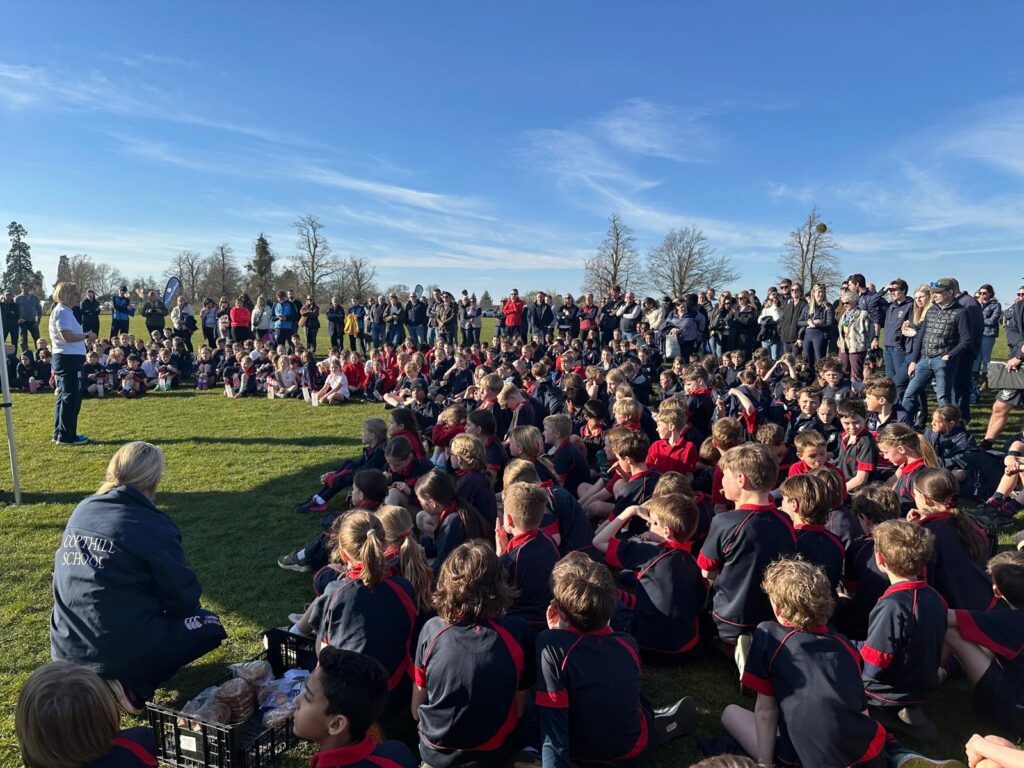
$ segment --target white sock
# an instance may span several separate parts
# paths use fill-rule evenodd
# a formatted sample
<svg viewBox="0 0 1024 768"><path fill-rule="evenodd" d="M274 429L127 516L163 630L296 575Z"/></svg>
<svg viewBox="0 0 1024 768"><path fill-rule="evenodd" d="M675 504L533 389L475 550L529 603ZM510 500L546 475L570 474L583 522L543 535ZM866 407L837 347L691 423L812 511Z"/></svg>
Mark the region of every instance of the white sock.
<svg viewBox="0 0 1024 768"><path fill-rule="evenodd" d="M314 502L318 505L324 505L327 503L326 502L323 498L318 495L314 495L313 498Z"/></svg>
<svg viewBox="0 0 1024 768"><path fill-rule="evenodd" d="M296 558L300 560L304 560L305 558L305 552L304 548L303 548L296 553Z"/></svg>

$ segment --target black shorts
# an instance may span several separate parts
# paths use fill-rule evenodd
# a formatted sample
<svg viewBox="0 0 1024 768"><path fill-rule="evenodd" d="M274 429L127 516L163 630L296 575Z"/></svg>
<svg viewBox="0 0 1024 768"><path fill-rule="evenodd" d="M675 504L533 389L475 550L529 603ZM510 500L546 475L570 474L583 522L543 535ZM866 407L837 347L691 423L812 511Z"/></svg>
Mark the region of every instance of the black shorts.
<svg viewBox="0 0 1024 768"><path fill-rule="evenodd" d="M996 396L996 400L1000 402L1006 403L1012 406L1019 406L1024 405L1024 390L1001 389Z"/></svg>
<svg viewBox="0 0 1024 768"><path fill-rule="evenodd" d="M1013 731L1017 737L1024 735L1024 697L998 663L993 661L975 686L973 696L974 706L977 711L996 720Z"/></svg>

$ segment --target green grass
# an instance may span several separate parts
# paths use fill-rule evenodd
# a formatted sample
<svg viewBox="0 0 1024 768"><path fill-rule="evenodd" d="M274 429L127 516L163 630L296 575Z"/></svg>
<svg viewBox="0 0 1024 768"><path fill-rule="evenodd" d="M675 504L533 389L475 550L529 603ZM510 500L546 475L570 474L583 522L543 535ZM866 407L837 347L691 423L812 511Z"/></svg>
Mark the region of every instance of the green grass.
<svg viewBox="0 0 1024 768"><path fill-rule="evenodd" d="M309 577L279 570L275 558L315 534L318 521L293 514L290 506L315 489L319 474L357 451L361 420L380 413L380 406L362 405L312 409L299 402L268 401L262 398L227 401L217 391L153 393L138 402L112 398L85 401L79 429L93 441L82 448L52 446L52 395L15 395L13 410L24 494L22 507L0 507L0 557L3 563L0 623L5 628L0 680L0 767L20 765L13 729L13 708L20 685L32 670L49 660L48 632L53 557L67 519L75 504L99 485L111 453L127 440L145 439L163 447L168 467L156 501L182 528L186 553L204 586L203 605L221 614L230 636L220 649L182 671L158 696L167 703L193 693L224 673L226 664L258 654L262 629L285 624L287 613L300 609L312 597ZM686 668L670 670L647 668L644 688L656 706L686 695L696 696L700 706L699 737L722 731L717 717L728 702L752 707L753 701L740 697L731 662L710 654ZM970 689L962 679L945 683L928 708L944 736L935 744L915 745L930 755L962 755L962 744L973 731L1000 732L996 725L981 721L970 712ZM682 766L699 757L694 737L686 737L657 753L653 765ZM279 763L292 768L307 765L309 747L296 750ZM987 397L971 427L983 427L992 397ZM407 734L412 730L399 724L396 731ZM10 489L5 471L2 488Z"/></svg>

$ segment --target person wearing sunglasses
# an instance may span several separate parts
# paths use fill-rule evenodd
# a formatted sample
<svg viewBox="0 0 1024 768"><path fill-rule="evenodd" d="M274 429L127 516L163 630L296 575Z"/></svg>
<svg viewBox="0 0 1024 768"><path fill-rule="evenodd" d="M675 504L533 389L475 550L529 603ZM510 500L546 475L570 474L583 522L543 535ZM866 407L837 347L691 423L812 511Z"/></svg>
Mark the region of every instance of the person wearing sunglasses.
<svg viewBox="0 0 1024 768"><path fill-rule="evenodd" d="M915 345L908 367L908 373L911 377L902 402L904 408L912 418L916 416L920 404L918 395L923 393L928 384L933 381L939 406L951 404L953 386L958 362L962 359L973 360L971 349L971 336L966 311L955 299L960 288L950 278L942 278L929 284L933 307L928 311L918 332L921 336L921 344Z"/></svg>
<svg viewBox="0 0 1024 768"><path fill-rule="evenodd" d="M980 389L987 389L987 374L994 346L999 334L999 329L1002 322L1002 306L996 298L992 284L983 284L978 288L977 297L982 309L983 321L983 327L980 352L978 360L978 370Z"/></svg>
<svg viewBox="0 0 1024 768"><path fill-rule="evenodd" d="M1016 301L1008 311L1005 325L1007 342L1010 352L1006 365L1007 371L1017 371L1024 360L1024 286L1020 286L1016 294ZM1003 389L996 395L985 436L980 446L981 450L990 450L1004 428L1013 409L1024 404L1024 390Z"/></svg>

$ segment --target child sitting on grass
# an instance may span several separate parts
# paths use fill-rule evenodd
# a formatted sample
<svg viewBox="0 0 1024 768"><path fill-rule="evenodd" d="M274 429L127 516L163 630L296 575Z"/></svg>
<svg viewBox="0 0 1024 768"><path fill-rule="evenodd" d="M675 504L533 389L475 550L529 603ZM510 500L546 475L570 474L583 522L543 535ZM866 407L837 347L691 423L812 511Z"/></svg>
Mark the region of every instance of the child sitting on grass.
<svg viewBox="0 0 1024 768"><path fill-rule="evenodd" d="M844 399L837 404L838 414L844 431L841 439L837 464L846 479L846 490L850 492L868 483L876 469L878 461L878 448L875 439L867 428L867 412L863 400Z"/></svg>
<svg viewBox="0 0 1024 768"><path fill-rule="evenodd" d="M771 564L765 571L762 585L775 618L759 624L752 640L742 683L758 693L753 713L737 705L728 705L721 716L724 727L760 765L793 764L808 766L849 766L870 764L882 754L886 739L885 729L865 714L866 698L861 678L861 662L857 651L840 635L830 632L827 626L835 605L823 570L805 561L784 559Z"/></svg>
<svg viewBox="0 0 1024 768"><path fill-rule="evenodd" d="M467 434L460 434L452 438L448 448L451 466L457 478L457 494L466 503L475 508L489 525L493 525L497 519L497 501L490 478L486 474L486 458L483 445L478 438Z"/></svg>
<svg viewBox="0 0 1024 768"><path fill-rule="evenodd" d="M487 525L478 512L458 497L454 479L448 474L432 468L415 482L415 495L421 508L416 517L416 523L421 533L421 542L427 556L431 561L436 579L445 560L453 550L465 542L474 539L489 539L493 528Z"/></svg>
<svg viewBox="0 0 1024 768"><path fill-rule="evenodd" d="M416 646L411 716L418 723L420 756L426 765L439 766L471 764L504 765L519 747L517 724L535 675L534 649L526 623L522 619L507 615L514 599L495 551L481 541L463 543L450 552L441 568L435 596L438 615L425 623Z"/></svg>
<svg viewBox="0 0 1024 768"><path fill-rule="evenodd" d="M147 727L137 727L119 732L120 714L111 689L96 673L84 667L66 662L53 662L38 668L27 678L19 694L14 717L15 733L20 744L22 762L26 768L80 767L85 768L128 768L157 767L154 731Z"/></svg>
<svg viewBox="0 0 1024 768"><path fill-rule="evenodd" d="M878 447L884 458L896 468L893 477L886 482L897 492L903 512L907 513L915 507L913 488L916 474L928 467L937 467L938 463L930 443L911 427L904 424L894 423L884 428L878 437Z"/></svg>
<svg viewBox="0 0 1024 768"><path fill-rule="evenodd" d="M934 546L934 536L927 530L904 521L891 520L874 527L875 562L891 584L871 612L866 640L859 647L864 663L863 678L871 716L891 731L903 731L921 740L934 740L939 734L921 707L939 684L938 674L946 631L946 607L942 597L922 579Z"/></svg>
<svg viewBox="0 0 1024 768"><path fill-rule="evenodd" d="M948 611L947 650L956 656L974 688L973 702L975 709L999 722L1018 738L1024 735L1024 616L1020 609L1024 604L1024 553L1016 550L998 553L987 563L994 596L1005 601L1010 610L992 611L959 609Z"/></svg>
<svg viewBox="0 0 1024 768"><path fill-rule="evenodd" d="M632 766L651 752L652 748L693 730L697 723L696 703L689 696L662 710L652 710L641 690L641 668L635 639L608 627L617 603L616 586L609 570L578 551L565 556L553 569L551 582L553 598L547 610L547 629L537 637L537 683L536 704L539 712L544 766L591 765ZM614 727L594 727L599 723L614 724Z"/></svg>
<svg viewBox="0 0 1024 768"><path fill-rule="evenodd" d="M698 510L693 500L682 494L655 495L642 506L631 505L595 534L593 546L605 556L607 565L636 573L636 593L619 592L623 604L615 614L612 627L635 636L645 660L653 663L678 664L691 658L700 641L699 617L704 605L707 592L700 569L689 550L698 519ZM636 516L647 521L650 529L644 541L620 540L616 536Z"/></svg>
<svg viewBox="0 0 1024 768"><path fill-rule="evenodd" d="M827 530L825 525L831 512L828 491L823 482L812 474L804 474L785 479L780 488L782 499L780 507L791 519L795 528L797 553L809 562L823 568L835 596L842 574L845 552L845 547L838 537Z"/></svg>
<svg viewBox="0 0 1024 768"><path fill-rule="evenodd" d="M350 485L356 473L362 469L375 469L383 471L388 467L383 450L387 439L387 426L383 419L375 418L365 420L361 428L361 440L363 448L360 458L351 460L345 460L336 470L320 475L321 489L307 500L294 506L294 510L301 514L326 512L328 502L339 492Z"/></svg>
<svg viewBox="0 0 1024 768"><path fill-rule="evenodd" d="M326 647L320 654L317 667L306 683L303 691L295 701L293 730L296 736L316 743L320 750L310 758L311 768L366 768L385 765L391 768L417 768L418 762L407 747L399 741L378 741L369 735L370 729L384 712L388 702L387 673L376 659L356 652Z"/></svg>

